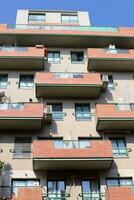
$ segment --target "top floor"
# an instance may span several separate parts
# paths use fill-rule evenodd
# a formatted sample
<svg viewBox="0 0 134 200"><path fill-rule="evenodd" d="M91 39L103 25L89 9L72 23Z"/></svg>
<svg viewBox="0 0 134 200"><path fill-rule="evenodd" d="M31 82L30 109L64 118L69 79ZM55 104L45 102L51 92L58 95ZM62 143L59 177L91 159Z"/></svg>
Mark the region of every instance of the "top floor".
<svg viewBox="0 0 134 200"><path fill-rule="evenodd" d="M17 13L16 20L16 24L49 24L62 25L60 24L68 25L85 26L90 26L90 21L88 12L84 11L62 11L56 10L58 11L53 10L47 11L49 10L18 10Z"/></svg>

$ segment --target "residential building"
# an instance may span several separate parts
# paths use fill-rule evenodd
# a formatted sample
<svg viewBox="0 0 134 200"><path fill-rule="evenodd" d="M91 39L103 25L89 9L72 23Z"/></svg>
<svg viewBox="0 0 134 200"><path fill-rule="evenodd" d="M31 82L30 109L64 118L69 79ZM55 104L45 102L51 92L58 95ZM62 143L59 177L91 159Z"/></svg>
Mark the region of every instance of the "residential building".
<svg viewBox="0 0 134 200"><path fill-rule="evenodd" d="M0 160L5 164L2 170L1 175L0 197L3 199L24 200L68 200L134 200L133 188L134 170L134 96L133 92L134 84L134 28L130 28L94 27L90 25L90 20L87 12L79 11L57 11L35 10L18 10L16 20L16 24L0 24L0 133Z"/></svg>

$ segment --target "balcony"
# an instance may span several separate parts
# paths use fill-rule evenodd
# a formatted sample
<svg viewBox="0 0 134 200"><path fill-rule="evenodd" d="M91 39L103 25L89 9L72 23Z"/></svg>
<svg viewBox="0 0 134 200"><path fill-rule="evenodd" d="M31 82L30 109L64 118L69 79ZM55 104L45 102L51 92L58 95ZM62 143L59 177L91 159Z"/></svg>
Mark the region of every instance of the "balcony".
<svg viewBox="0 0 134 200"><path fill-rule="evenodd" d="M120 71L125 72L123 71L129 72L130 71L134 71L134 50L132 49L126 50L128 49L97 49L89 48L88 51L88 56L89 60L88 65L88 70L101 71Z"/></svg>
<svg viewBox="0 0 134 200"><path fill-rule="evenodd" d="M110 141L94 140L89 141L87 146L80 146L79 141L64 141L58 145L60 146L58 147L57 148L56 141L50 140L35 140L33 143L33 168L36 170L50 170L59 169L63 170L65 169L69 170L76 169L109 169L112 163L113 159L112 146Z"/></svg>
<svg viewBox="0 0 134 200"><path fill-rule="evenodd" d="M14 104L0 104L0 130L39 130L41 129L43 124L44 110L43 104L37 103L16 103Z"/></svg>
<svg viewBox="0 0 134 200"><path fill-rule="evenodd" d="M42 200L43 196L43 188L40 186L32 186L34 187L30 186L26 187L24 186L20 187L22 186L0 186L0 199L6 199L19 200L23 200L23 199L27 200L31 199L29 200Z"/></svg>
<svg viewBox="0 0 134 200"><path fill-rule="evenodd" d="M52 46L67 47L79 47L80 43L82 47L88 48L90 43L90 46L94 48L98 48L103 46L107 46L112 43L113 45L113 43L121 48L134 48L134 29L132 28L110 27L97 27L85 26L69 25L71 26L63 25L43 25L21 24L1 24L0 27L0 44L13 44L17 43L17 44L22 46L25 45L32 46L38 44L42 45L43 43L44 45L54 47Z"/></svg>
<svg viewBox="0 0 134 200"><path fill-rule="evenodd" d="M102 81L100 75L101 74L93 74L75 73L49 73L37 72L36 74L36 78L35 82L36 86L36 95L37 97L54 98L79 98L77 97L84 98L96 98L100 96L101 90L103 90L105 86L105 81Z"/></svg>
<svg viewBox="0 0 134 200"><path fill-rule="evenodd" d="M120 200L134 200L134 197L133 186L115 186L111 187L108 187L107 191L106 192L106 199L109 200L115 200L113 199Z"/></svg>
<svg viewBox="0 0 134 200"><path fill-rule="evenodd" d="M123 105L117 104L98 104L96 107L96 120L97 122L96 127L98 131L101 130L134 130L134 113L133 106L132 106L128 104L121 104Z"/></svg>
<svg viewBox="0 0 134 200"><path fill-rule="evenodd" d="M44 68L44 48L28 47L10 47L2 46L4 47L0 47L0 62L1 64L0 69L3 70L36 70L40 70Z"/></svg>
<svg viewBox="0 0 134 200"><path fill-rule="evenodd" d="M67 200L70 196L70 194L65 191L58 191L46 193L45 188L43 186L39 185L40 186L0 186L0 199L4 199L21 200L39 200L43 200L41 199L48 200Z"/></svg>

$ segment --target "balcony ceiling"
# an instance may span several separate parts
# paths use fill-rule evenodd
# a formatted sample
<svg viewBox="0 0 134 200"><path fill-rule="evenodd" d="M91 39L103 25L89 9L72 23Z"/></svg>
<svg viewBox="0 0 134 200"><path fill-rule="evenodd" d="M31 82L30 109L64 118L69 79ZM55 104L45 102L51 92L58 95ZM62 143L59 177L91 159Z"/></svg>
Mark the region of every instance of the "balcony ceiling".
<svg viewBox="0 0 134 200"><path fill-rule="evenodd" d="M85 158L81 159L62 159L54 158L48 159L46 158L42 159L34 158L33 162L34 166L34 170L60 170L75 170L73 169L77 170L92 169L109 169L112 163L113 159L111 158L93 158L89 159Z"/></svg>

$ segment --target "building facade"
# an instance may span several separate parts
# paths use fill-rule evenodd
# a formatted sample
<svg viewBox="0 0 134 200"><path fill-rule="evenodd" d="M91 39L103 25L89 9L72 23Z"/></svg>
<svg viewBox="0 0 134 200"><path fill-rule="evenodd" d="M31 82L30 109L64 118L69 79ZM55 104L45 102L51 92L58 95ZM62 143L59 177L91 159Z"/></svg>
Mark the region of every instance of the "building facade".
<svg viewBox="0 0 134 200"><path fill-rule="evenodd" d="M24 10L18 10L16 20L16 24L0 24L0 31L0 130L1 134L0 139L0 160L5 163L1 173L0 198L19 200L41 200L42 198L48 200L64 200L68 199L73 200L133 200L134 158L134 96L133 92L134 84L134 75L133 71L134 59L134 28L91 27L88 12L66 11Z"/></svg>

